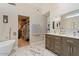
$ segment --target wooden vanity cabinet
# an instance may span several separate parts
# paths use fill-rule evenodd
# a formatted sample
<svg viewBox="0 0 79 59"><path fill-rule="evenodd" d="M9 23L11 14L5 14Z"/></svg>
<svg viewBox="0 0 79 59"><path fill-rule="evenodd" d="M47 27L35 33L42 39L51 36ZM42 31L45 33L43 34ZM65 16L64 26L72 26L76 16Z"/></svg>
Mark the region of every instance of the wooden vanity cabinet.
<svg viewBox="0 0 79 59"><path fill-rule="evenodd" d="M79 56L79 40L77 39L72 39L71 46L71 56Z"/></svg>
<svg viewBox="0 0 79 59"><path fill-rule="evenodd" d="M62 41L61 37L57 36L53 36L55 39L54 38L55 42L55 53L59 55L62 55Z"/></svg>
<svg viewBox="0 0 79 59"><path fill-rule="evenodd" d="M52 37L51 35L51 43L52 41L51 46L51 51L55 52L55 37Z"/></svg>
<svg viewBox="0 0 79 59"><path fill-rule="evenodd" d="M51 50L51 42L52 44L51 39L51 35L47 35L45 36L46 38L45 43L45 47L50 50Z"/></svg>
<svg viewBox="0 0 79 59"><path fill-rule="evenodd" d="M63 47L62 52L63 52L62 55L65 56L70 56L71 55L71 51L69 50L71 50L71 46L70 42L66 42L70 40L69 39L65 37L62 37L62 49Z"/></svg>
<svg viewBox="0 0 79 59"><path fill-rule="evenodd" d="M77 39L70 38L64 37L62 37L63 45L62 43L63 47L63 54L61 55L68 56L79 56L79 40Z"/></svg>
<svg viewBox="0 0 79 59"><path fill-rule="evenodd" d="M51 51L59 55L63 54L61 53L62 51L62 42L61 37L54 36L50 35L46 35L46 38L45 47Z"/></svg>
<svg viewBox="0 0 79 59"><path fill-rule="evenodd" d="M73 45L71 52L72 50L72 54L70 55L75 56L79 56L79 46L75 45Z"/></svg>
<svg viewBox="0 0 79 59"><path fill-rule="evenodd" d="M66 37L53 35L47 35L46 33L46 38L45 42L46 40L45 45L46 49L48 49L53 52L57 54L57 55L64 56L79 56L79 39L77 39Z"/></svg>
<svg viewBox="0 0 79 59"><path fill-rule="evenodd" d="M52 35L47 35L45 36L46 38L45 43L45 47L50 50L54 52L55 48L54 50L55 47L55 44L54 37L50 36Z"/></svg>

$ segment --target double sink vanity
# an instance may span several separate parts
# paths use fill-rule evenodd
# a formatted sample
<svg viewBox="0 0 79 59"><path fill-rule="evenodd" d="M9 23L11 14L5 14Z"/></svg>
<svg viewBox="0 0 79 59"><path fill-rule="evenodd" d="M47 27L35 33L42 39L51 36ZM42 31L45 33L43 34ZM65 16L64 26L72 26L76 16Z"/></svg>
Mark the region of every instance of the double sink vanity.
<svg viewBox="0 0 79 59"><path fill-rule="evenodd" d="M57 54L57 55L64 56L79 56L79 37L71 36L69 36L58 34L47 33L45 36L46 40L45 41L45 45L46 49L47 49Z"/></svg>
<svg viewBox="0 0 79 59"><path fill-rule="evenodd" d="M54 17L52 24L52 26L50 28L50 33L46 33L45 36L45 45L46 49L48 49L53 52L57 54L57 55L64 56L79 56L79 9L77 10L76 10L61 16L61 19L56 17L56 20ZM56 33L60 33L61 34L56 34ZM52 31L51 29L52 27Z"/></svg>

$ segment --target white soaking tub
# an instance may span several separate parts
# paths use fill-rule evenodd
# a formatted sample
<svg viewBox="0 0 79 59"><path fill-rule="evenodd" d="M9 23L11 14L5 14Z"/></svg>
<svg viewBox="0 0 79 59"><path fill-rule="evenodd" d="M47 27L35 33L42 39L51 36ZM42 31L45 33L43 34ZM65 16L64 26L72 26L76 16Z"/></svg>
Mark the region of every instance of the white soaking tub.
<svg viewBox="0 0 79 59"><path fill-rule="evenodd" d="M12 50L15 43L15 40L8 40L6 41L0 42L0 56L7 56L11 53L11 49Z"/></svg>

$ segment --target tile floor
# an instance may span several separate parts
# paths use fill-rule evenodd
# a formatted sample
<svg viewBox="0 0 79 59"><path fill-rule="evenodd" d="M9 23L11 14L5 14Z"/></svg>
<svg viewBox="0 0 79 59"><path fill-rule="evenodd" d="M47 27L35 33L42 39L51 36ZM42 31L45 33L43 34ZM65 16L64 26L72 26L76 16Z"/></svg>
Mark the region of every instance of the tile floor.
<svg viewBox="0 0 79 59"><path fill-rule="evenodd" d="M28 46L23 47L16 49L16 51L10 54L12 55L9 56L55 56L57 55L52 52L46 49L45 48L44 42L42 41L40 42L38 42Z"/></svg>
<svg viewBox="0 0 79 59"><path fill-rule="evenodd" d="M21 39L18 39L18 46L21 47L22 47L26 45L26 46L29 45L29 41L25 41L22 37Z"/></svg>

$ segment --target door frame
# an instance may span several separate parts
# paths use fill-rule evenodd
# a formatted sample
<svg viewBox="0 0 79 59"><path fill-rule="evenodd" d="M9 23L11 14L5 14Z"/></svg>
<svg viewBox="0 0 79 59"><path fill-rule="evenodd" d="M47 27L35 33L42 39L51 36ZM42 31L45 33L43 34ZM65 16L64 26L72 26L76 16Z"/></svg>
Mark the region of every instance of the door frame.
<svg viewBox="0 0 79 59"><path fill-rule="evenodd" d="M19 23L19 16L21 16L28 17L29 19L29 46L30 44L30 39L31 41L30 37L30 17L28 16L22 15L18 15L18 21ZM18 25L19 25L20 24L18 24ZM18 28L19 30L19 27Z"/></svg>

